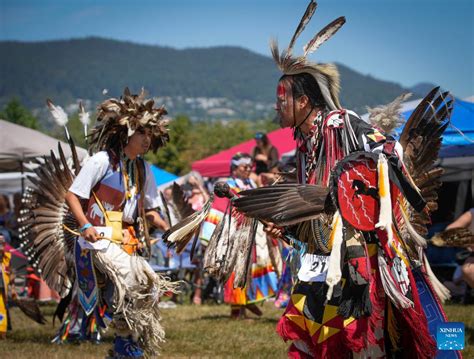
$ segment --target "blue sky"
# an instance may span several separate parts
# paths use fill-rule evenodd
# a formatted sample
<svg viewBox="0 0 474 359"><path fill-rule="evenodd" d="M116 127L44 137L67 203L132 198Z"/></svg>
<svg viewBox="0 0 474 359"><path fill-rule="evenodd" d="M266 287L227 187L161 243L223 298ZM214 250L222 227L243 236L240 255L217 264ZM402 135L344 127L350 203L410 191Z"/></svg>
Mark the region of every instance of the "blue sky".
<svg viewBox="0 0 474 359"><path fill-rule="evenodd" d="M277 38L281 46L286 46L307 5L308 0L134 0L0 0L0 40L34 41L83 37L92 35L141 43L169 46L174 48L205 47L224 45L235 45L269 56L268 42L271 37ZM345 14L347 22L334 38L320 48L311 58L316 61L342 63L360 72L385 80L393 81L408 87L423 81L438 84L460 97L474 96L474 0L319 0L316 13L297 44L297 52L319 30L336 17Z"/></svg>

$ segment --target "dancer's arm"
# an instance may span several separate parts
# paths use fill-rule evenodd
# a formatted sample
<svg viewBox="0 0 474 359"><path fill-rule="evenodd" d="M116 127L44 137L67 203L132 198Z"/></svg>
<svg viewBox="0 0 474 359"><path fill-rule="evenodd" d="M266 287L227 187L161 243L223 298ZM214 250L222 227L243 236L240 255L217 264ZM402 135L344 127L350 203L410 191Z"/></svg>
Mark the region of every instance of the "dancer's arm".
<svg viewBox="0 0 474 359"><path fill-rule="evenodd" d="M77 195L69 191L68 192L65 198L68 205L72 213L78 222L80 229L89 222L83 210L79 199ZM80 234L88 241L93 242L97 241L98 234L92 225Z"/></svg>
<svg viewBox="0 0 474 359"><path fill-rule="evenodd" d="M146 213L146 219L154 226L159 229L163 231L167 231L170 228L168 224L161 217L157 211L152 210L147 212Z"/></svg>

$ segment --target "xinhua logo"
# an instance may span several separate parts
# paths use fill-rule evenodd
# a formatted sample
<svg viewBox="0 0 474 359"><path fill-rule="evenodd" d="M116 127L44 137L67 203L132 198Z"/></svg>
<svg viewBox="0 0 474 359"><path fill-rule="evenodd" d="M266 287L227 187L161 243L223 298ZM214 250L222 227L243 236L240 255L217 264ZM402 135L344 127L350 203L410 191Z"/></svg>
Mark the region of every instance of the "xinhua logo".
<svg viewBox="0 0 474 359"><path fill-rule="evenodd" d="M437 329L437 346L438 350L460 350L464 349L465 337L465 328L464 323L458 322L447 322L449 323L438 324Z"/></svg>

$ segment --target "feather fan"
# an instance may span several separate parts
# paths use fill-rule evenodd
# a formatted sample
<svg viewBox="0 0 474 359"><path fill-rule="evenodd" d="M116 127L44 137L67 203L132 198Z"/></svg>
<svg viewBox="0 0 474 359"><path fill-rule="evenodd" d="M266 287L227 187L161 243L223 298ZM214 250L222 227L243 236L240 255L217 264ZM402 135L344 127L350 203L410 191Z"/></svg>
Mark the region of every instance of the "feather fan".
<svg viewBox="0 0 474 359"><path fill-rule="evenodd" d="M47 321L41 311L36 300L31 298L25 299L20 299L15 297L13 300L15 304L27 317L40 324L44 325Z"/></svg>
<svg viewBox="0 0 474 359"><path fill-rule="evenodd" d="M465 228L454 228L435 234L431 239L431 243L437 246L442 247L465 247L474 245L474 235L469 229Z"/></svg>
<svg viewBox="0 0 474 359"><path fill-rule="evenodd" d="M194 211L192 208L191 204L189 204L185 197L184 192L181 187L181 186L175 182L173 183L172 192L172 197L173 203L177 211L178 219L180 220L185 218L188 217L194 213Z"/></svg>
<svg viewBox="0 0 474 359"><path fill-rule="evenodd" d="M310 219L315 219L324 211L329 190L327 187L312 185L283 184L243 191L239 193L239 198L235 199L233 203L238 210L250 217L256 218L260 220L272 222L280 226L286 226L295 224Z"/></svg>
<svg viewBox="0 0 474 359"><path fill-rule="evenodd" d="M163 236L163 241L168 242L171 246L175 247L178 254L182 252L191 239L196 236L200 228L201 223L202 223L209 213L213 200L212 196L206 203L201 210L193 213L169 229Z"/></svg>

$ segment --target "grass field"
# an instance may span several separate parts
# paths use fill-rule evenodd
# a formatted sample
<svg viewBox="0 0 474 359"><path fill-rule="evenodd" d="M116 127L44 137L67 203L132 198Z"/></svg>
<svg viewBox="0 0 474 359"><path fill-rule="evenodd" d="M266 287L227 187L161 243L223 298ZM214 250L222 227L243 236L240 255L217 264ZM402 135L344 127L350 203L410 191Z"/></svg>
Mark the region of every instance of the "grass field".
<svg viewBox="0 0 474 359"><path fill-rule="evenodd" d="M226 305L216 306L205 305L201 306L182 305L174 309L163 310L164 325L167 335L167 341L162 350L162 358L206 357L211 358L221 357L244 358L285 358L287 345L278 336L274 330L282 310L276 309L270 301L262 308L264 313L263 317L258 319L249 319L233 321L229 319L229 309ZM8 333L8 339L0 342L0 358L60 359L67 358L103 358L111 346L112 340L111 334L106 334L102 345L98 345L89 343L60 345L51 344L50 340L54 336L58 323L53 327L51 318L55 306L43 306L42 309L46 315L49 322L44 327L29 320L16 308L12 308L12 317L13 331ZM463 352L464 358L474 358L474 306L448 305L446 309L450 321L459 321L465 323L467 335L466 340L467 347Z"/></svg>

